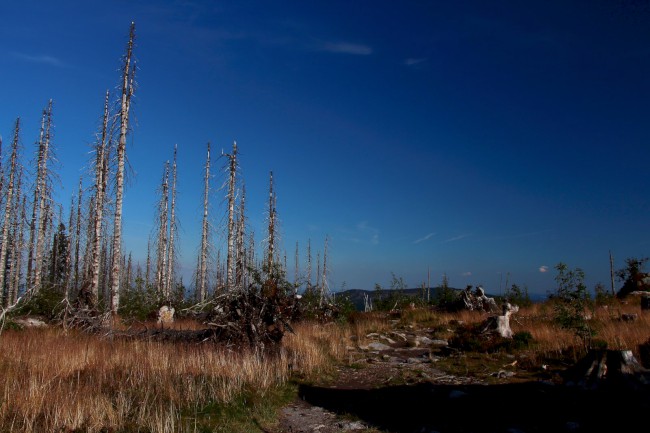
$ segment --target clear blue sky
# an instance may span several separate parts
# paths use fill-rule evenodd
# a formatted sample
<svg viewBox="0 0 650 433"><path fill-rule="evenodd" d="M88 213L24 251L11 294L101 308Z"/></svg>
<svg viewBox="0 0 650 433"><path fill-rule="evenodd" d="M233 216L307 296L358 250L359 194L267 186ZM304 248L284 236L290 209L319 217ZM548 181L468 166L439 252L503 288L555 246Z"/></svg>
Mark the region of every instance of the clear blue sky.
<svg viewBox="0 0 650 433"><path fill-rule="evenodd" d="M132 169L124 205L124 248L143 262L164 163L178 143L178 199L183 274L187 283L195 262L200 239L203 164L208 140L215 156L238 142L251 228L262 241L269 171L274 171L283 246L287 251L291 275L296 240L303 256L308 238L315 256L329 235L330 287L373 289L375 283L389 285L392 272L414 287L426 280L428 267L435 285L446 272L453 287L482 284L488 292L497 293L507 279L542 295L555 287L553 267L559 262L584 269L590 290L598 281L609 287L609 250L620 269L626 258L650 255L650 6L644 1L320 1L26 1L0 3L0 130L7 149L16 116L23 120L22 142L26 155L34 151L40 113L50 97L54 100L55 146L59 161L57 198L66 208L89 159L89 147L100 122L104 91L116 88L130 22L136 22L137 87L133 109L135 121L127 152ZM223 243L223 191L216 191L223 179L221 173L213 178L212 216ZM213 168L225 162L213 159Z"/></svg>

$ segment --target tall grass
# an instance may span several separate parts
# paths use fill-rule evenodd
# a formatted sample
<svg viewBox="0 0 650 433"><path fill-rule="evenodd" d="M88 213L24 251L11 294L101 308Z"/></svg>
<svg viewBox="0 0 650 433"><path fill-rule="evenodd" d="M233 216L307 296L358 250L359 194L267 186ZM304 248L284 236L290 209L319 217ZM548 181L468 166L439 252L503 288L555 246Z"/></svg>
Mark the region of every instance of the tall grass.
<svg viewBox="0 0 650 433"><path fill-rule="evenodd" d="M0 337L0 432L97 432L102 431L149 432L253 431L253 423L235 427L225 406L243 406L244 418L251 409L268 410L264 402L280 394L295 373L303 377L329 372L335 362L346 359L352 340L362 344L369 332L385 332L395 325L395 317L374 313L355 316L347 325L300 323L295 326L295 333L285 335L281 349L272 356L250 350L221 348L208 344L174 344L136 340L109 339L55 328L18 331L6 330ZM596 337L613 349L629 349L639 358L638 346L650 339L650 312L641 311L637 305L615 304L607 308L598 308L590 321L597 333ZM527 349L530 362L561 353L581 343L571 331L562 329L554 322L552 306L536 303L512 316L511 325L514 332L530 332L535 344ZM481 323L488 315L475 312L443 313L422 309L404 312L397 325L407 329L426 328L442 339L452 334L455 323ZM624 314L636 314L634 321L622 320Z"/></svg>
<svg viewBox="0 0 650 433"><path fill-rule="evenodd" d="M283 349L273 356L246 350L230 350L209 345L169 344L144 341L109 340L74 332L67 333L56 329L15 332L6 331L0 339L0 391L2 398L0 409L0 432L86 431L91 432L105 430L166 432L193 431L199 415L207 407L232 403L251 390L260 397L287 382L291 371L307 374L325 370L334 358L343 356L345 346L338 325L329 328L300 325L296 334L288 336Z"/></svg>

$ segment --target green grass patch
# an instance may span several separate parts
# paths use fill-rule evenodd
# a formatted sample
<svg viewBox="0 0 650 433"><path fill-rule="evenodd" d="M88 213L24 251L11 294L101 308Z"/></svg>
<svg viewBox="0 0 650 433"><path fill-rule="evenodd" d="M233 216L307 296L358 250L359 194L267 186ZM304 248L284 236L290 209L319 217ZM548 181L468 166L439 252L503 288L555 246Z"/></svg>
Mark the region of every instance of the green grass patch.
<svg viewBox="0 0 650 433"><path fill-rule="evenodd" d="M187 408L182 412L183 426L183 431L194 431L198 433L261 433L273 427L278 419L280 409L297 397L298 384L288 383L283 385L271 388L263 392L258 390L248 389L232 402L225 404L214 402L199 408Z"/></svg>

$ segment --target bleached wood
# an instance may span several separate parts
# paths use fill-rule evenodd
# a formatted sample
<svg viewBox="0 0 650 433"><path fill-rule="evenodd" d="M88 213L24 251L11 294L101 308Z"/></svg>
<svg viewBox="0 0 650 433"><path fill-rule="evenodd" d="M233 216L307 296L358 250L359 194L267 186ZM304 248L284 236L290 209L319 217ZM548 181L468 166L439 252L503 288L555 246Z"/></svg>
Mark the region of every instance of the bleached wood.
<svg viewBox="0 0 650 433"><path fill-rule="evenodd" d="M120 302L121 245L122 225L122 212L124 181L124 171L126 156L126 141L129 125L129 113L131 100L134 90L134 78L135 68L131 66L133 49L135 36L135 25L132 21L124 64L122 79L120 114L120 128L117 149L117 170L115 178L116 190L115 210L113 236L112 250L112 260L111 273L112 281L110 293L110 310L113 315L117 315Z"/></svg>

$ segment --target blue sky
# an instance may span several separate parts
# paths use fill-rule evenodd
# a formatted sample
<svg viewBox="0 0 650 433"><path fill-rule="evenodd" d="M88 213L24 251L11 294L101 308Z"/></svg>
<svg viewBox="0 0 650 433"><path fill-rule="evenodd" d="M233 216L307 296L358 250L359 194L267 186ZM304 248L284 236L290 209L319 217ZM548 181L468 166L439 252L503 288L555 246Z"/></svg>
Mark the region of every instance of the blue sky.
<svg viewBox="0 0 650 433"><path fill-rule="evenodd" d="M646 257L650 246L650 8L645 2L579 1L457 1L329 1L325 2L251 1L29 1L0 3L0 132L8 145L16 116L23 121L21 140L27 162L37 140L40 113L50 97L54 100L55 145L58 158L57 200L66 208L90 157L88 153L101 117L104 91L116 88L130 21L136 22L137 86L133 108L134 121L127 152L132 171L124 202L124 249L142 261L153 225L156 192L163 168L177 143L181 268L187 282L194 266L200 239L202 176L207 141L211 143L214 157L237 140L251 226L259 244L263 237L269 170L274 172L283 246L292 267L296 241L304 258L308 238L315 256L329 236L330 287L373 289L375 282L387 286L393 273L414 287L426 280L428 268L434 285L447 273L452 286L480 285L496 294L507 280L543 295L554 288L555 265L559 262L584 269L589 289L599 281L609 287L609 250L618 270L626 257ZM211 199L217 243L223 243L223 175L215 174ZM225 162L213 159L213 168Z"/></svg>

